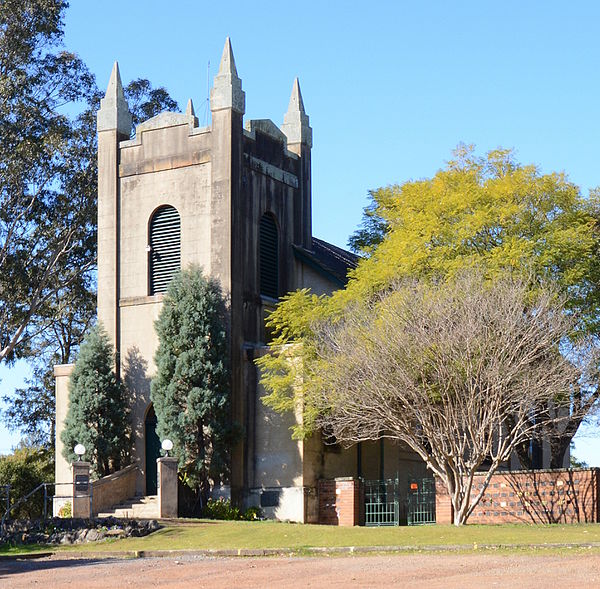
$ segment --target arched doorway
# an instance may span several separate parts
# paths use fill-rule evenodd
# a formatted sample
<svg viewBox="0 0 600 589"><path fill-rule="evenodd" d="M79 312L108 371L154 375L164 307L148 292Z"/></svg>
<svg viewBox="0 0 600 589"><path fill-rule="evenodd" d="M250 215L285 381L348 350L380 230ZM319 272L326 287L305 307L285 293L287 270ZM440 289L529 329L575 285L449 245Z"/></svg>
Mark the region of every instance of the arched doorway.
<svg viewBox="0 0 600 589"><path fill-rule="evenodd" d="M145 461L146 483L146 495L157 495L157 465L156 461L160 456L161 443L156 432L157 419L152 403L146 413L145 424Z"/></svg>

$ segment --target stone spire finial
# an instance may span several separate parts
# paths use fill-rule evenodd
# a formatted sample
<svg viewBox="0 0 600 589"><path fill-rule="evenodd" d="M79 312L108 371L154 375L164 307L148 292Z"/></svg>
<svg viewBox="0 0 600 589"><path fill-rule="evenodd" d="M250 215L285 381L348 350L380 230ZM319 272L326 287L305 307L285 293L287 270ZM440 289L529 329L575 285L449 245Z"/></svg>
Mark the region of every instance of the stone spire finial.
<svg viewBox="0 0 600 589"><path fill-rule="evenodd" d="M288 112L293 112L298 111L302 114L306 114L301 93L298 79L297 76L294 80L292 91L288 108Z"/></svg>
<svg viewBox="0 0 600 589"><path fill-rule="evenodd" d="M227 36L218 73L215 77L214 83L211 93L211 111L226 109L231 109L242 114L245 112L245 94L242 89L242 85L241 80L238 76L230 40Z"/></svg>
<svg viewBox="0 0 600 589"><path fill-rule="evenodd" d="M294 144L301 143L305 144L309 147L312 147L312 130L309 123L309 118L306 114L300 89L298 78L295 78L287 112L284 117L284 122L281 128L282 132L286 135L288 144Z"/></svg>
<svg viewBox="0 0 600 589"><path fill-rule="evenodd" d="M112 130L116 130L121 134L129 137L131 131L132 119L124 94L118 64L115 60L107 88L105 96L101 101L100 109L97 114L97 131Z"/></svg>
<svg viewBox="0 0 600 589"><path fill-rule="evenodd" d="M238 76L232 49L230 39L231 38L227 37L225 43L223 51L218 74L221 75L230 74L235 77L239 77Z"/></svg>
<svg viewBox="0 0 600 589"><path fill-rule="evenodd" d="M188 101L186 109L186 115L190 115L188 116L193 117L195 116L195 112L193 104L191 97Z"/></svg>

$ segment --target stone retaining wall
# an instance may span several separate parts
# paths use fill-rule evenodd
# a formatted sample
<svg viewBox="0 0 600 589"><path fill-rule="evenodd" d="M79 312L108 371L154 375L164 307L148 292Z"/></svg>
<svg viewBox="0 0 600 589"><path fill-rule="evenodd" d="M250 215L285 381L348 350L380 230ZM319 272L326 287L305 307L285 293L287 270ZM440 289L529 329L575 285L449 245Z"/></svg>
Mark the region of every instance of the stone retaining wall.
<svg viewBox="0 0 600 589"><path fill-rule="evenodd" d="M92 482L92 515L95 516L99 513L107 510L125 500L135 496L136 482L138 468L136 464L130 465L119 471Z"/></svg>
<svg viewBox="0 0 600 589"><path fill-rule="evenodd" d="M144 521L107 518L93 520L73 518L53 518L48 520L17 520L8 522L0 533L0 543L5 543L9 545L44 544L58 545L63 544L78 544L101 541L110 538L138 537L145 536L159 529L161 525L155 520L148 520Z"/></svg>

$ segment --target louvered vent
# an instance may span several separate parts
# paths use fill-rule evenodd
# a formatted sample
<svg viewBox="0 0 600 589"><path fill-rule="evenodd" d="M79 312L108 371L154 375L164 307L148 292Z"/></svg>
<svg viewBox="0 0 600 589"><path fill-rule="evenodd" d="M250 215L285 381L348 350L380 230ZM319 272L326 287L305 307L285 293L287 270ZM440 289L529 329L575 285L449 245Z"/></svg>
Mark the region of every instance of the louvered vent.
<svg viewBox="0 0 600 589"><path fill-rule="evenodd" d="M154 213L150 225L150 294L165 293L169 283L181 266L180 255L181 238L180 233L180 217L176 209L171 206L162 206Z"/></svg>
<svg viewBox="0 0 600 589"><path fill-rule="evenodd" d="M278 298L279 294L278 265L278 235L275 221L271 215L264 215L260 221L259 244L259 248L260 294L272 298Z"/></svg>

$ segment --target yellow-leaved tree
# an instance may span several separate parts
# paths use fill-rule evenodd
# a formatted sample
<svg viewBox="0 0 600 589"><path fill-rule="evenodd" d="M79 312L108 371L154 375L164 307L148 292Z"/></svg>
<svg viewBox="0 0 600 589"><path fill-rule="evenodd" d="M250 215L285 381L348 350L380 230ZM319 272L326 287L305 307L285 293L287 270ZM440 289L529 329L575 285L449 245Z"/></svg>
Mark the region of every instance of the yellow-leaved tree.
<svg viewBox="0 0 600 589"><path fill-rule="evenodd" d="M366 210L363 226L351 239L351 244L365 255L351 275L347 287L329 296L316 297L306 290L293 293L284 298L268 320L275 334L271 353L258 361L266 391L265 403L278 411L302 409L303 421L294 428L294 436L301 437L311 433L322 409L323 391L327 389L328 360L317 352L322 343L320 327L342 321L351 309L368 303L388 290L400 280L413 279L429 282L437 289L472 270L489 282L509 276L525 281L532 295L550 283L574 325L572 337L596 338L600 332L600 203L596 190L586 198L564 173L543 174L535 165L520 165L509 150L494 150L480 158L471 146L459 146L450 161L430 179L416 180L371 191L372 203ZM586 377L579 386L572 387L568 415L559 421L550 422L542 436L551 444L551 467L561 467L566 451L581 422L598 404L598 386L588 364ZM530 466L526 443L517 448L523 466ZM562 343L562 353L568 355L575 349L568 340Z"/></svg>

